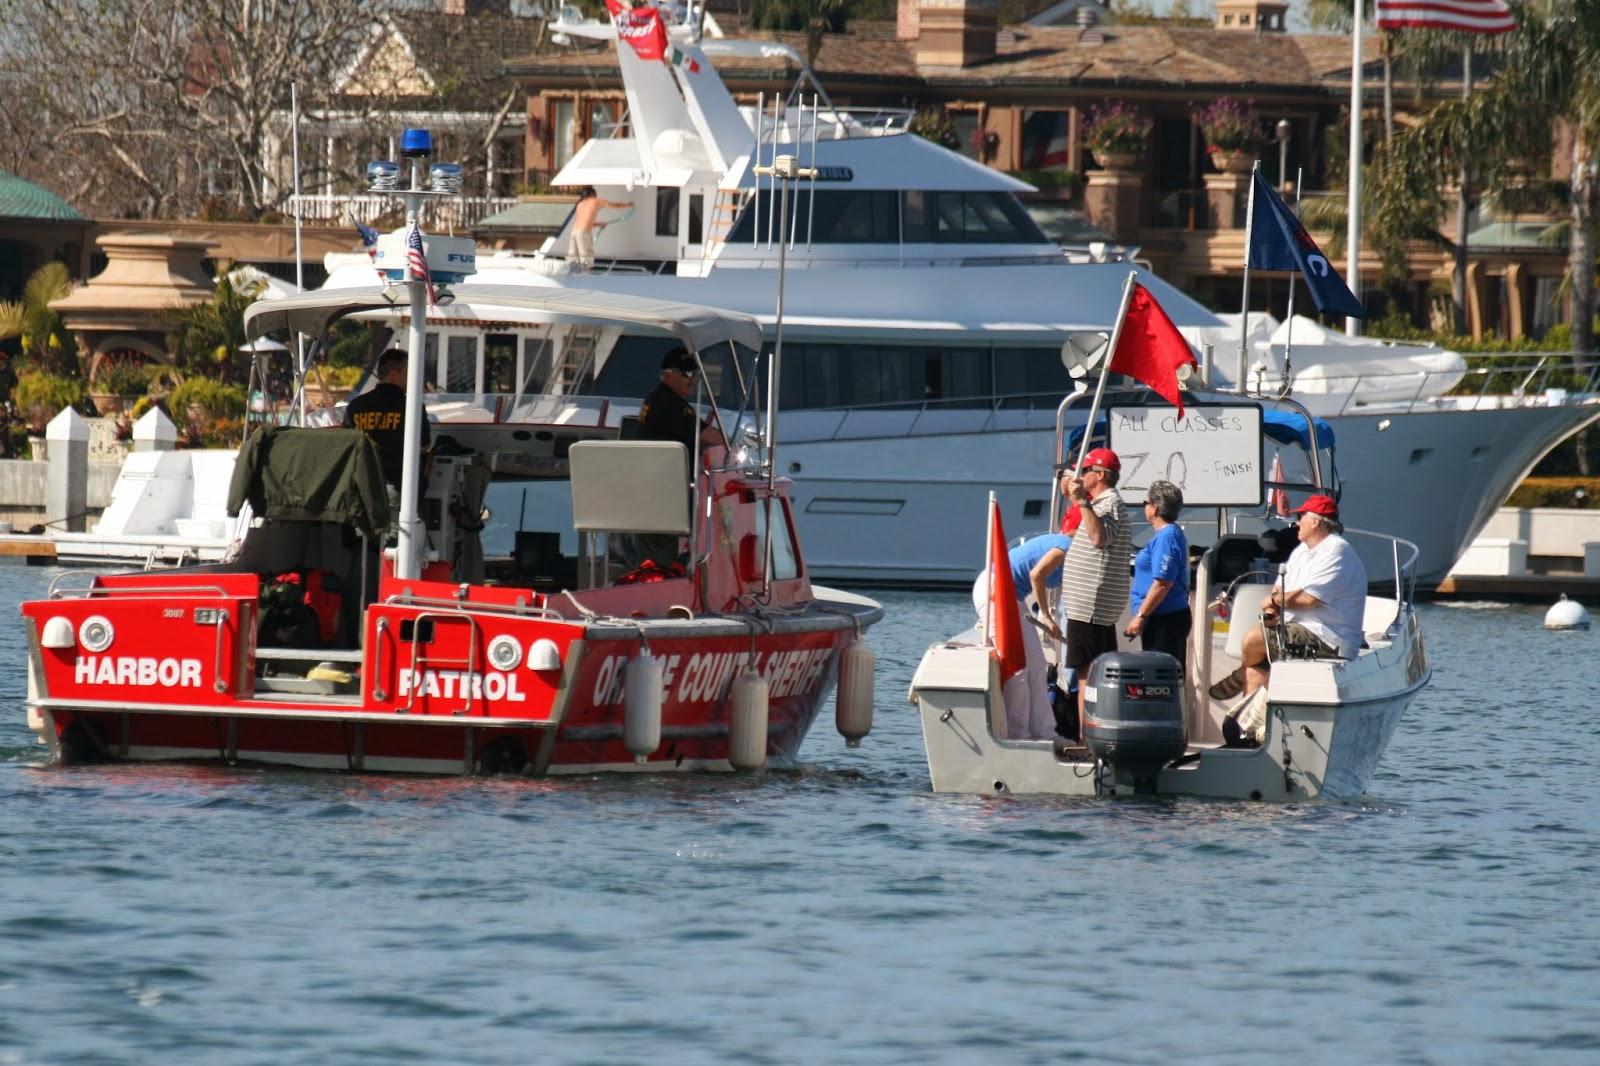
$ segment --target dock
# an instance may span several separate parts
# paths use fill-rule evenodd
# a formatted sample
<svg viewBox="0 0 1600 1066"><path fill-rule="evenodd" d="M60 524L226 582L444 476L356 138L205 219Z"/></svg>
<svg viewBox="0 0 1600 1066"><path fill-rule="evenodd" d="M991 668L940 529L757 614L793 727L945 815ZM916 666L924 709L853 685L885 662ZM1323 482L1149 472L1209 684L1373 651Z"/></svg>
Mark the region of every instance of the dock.
<svg viewBox="0 0 1600 1066"><path fill-rule="evenodd" d="M0 559L32 565L52 565L57 559L56 544L47 536L35 534L0 534Z"/></svg>

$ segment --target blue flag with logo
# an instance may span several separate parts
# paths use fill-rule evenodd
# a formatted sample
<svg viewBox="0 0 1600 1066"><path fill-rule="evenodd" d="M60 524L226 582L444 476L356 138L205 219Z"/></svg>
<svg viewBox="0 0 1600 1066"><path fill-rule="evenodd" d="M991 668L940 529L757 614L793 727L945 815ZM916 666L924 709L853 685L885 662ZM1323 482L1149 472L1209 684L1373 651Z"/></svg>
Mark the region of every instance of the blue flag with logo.
<svg viewBox="0 0 1600 1066"><path fill-rule="evenodd" d="M1265 180L1257 167L1252 178L1253 215L1248 252L1249 267L1277 271L1298 271L1304 278L1316 307L1321 312L1356 318L1366 318L1363 306L1332 267L1295 215Z"/></svg>

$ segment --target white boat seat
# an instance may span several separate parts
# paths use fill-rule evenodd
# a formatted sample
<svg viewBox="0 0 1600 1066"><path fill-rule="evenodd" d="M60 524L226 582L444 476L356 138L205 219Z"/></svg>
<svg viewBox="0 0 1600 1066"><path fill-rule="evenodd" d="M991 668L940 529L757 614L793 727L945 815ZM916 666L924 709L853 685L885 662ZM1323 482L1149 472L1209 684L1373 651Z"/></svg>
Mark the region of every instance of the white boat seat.
<svg viewBox="0 0 1600 1066"><path fill-rule="evenodd" d="M691 531L689 450L676 441L583 441L572 444L568 454L574 528L579 532L687 534Z"/></svg>
<svg viewBox="0 0 1600 1066"><path fill-rule="evenodd" d="M1241 657L1243 641L1247 633L1259 623L1262 606L1274 587L1271 583L1242 584L1236 589L1229 617L1229 628L1226 650L1227 655L1236 660Z"/></svg>

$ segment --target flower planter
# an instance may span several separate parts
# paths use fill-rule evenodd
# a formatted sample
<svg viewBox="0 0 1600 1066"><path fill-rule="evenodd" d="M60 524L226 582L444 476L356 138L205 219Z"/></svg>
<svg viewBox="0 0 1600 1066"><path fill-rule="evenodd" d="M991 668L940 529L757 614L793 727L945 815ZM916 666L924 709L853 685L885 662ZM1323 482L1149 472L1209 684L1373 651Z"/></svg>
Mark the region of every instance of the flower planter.
<svg viewBox="0 0 1600 1066"><path fill-rule="evenodd" d="M1210 153L1210 158L1213 166L1220 171L1231 174L1249 174L1253 170L1255 159L1245 150L1236 150L1228 151L1218 150Z"/></svg>
<svg viewBox="0 0 1600 1066"><path fill-rule="evenodd" d="M1098 166L1105 170L1118 171L1131 170L1139 163L1140 153L1131 151L1094 151L1093 156Z"/></svg>

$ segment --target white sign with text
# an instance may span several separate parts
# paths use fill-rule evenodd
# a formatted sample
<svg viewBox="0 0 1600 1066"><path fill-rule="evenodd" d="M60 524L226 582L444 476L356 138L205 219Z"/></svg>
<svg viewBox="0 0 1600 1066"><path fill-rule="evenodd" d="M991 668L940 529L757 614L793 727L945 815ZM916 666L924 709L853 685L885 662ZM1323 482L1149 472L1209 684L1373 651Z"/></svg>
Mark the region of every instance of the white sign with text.
<svg viewBox="0 0 1600 1066"><path fill-rule="evenodd" d="M1263 503L1263 451L1261 407L1252 404L1188 406L1180 420L1175 408L1117 407L1108 408L1109 445L1121 459L1122 470L1118 488L1125 500L1138 501L1154 480L1169 480L1182 489L1186 506L1254 507Z"/></svg>

